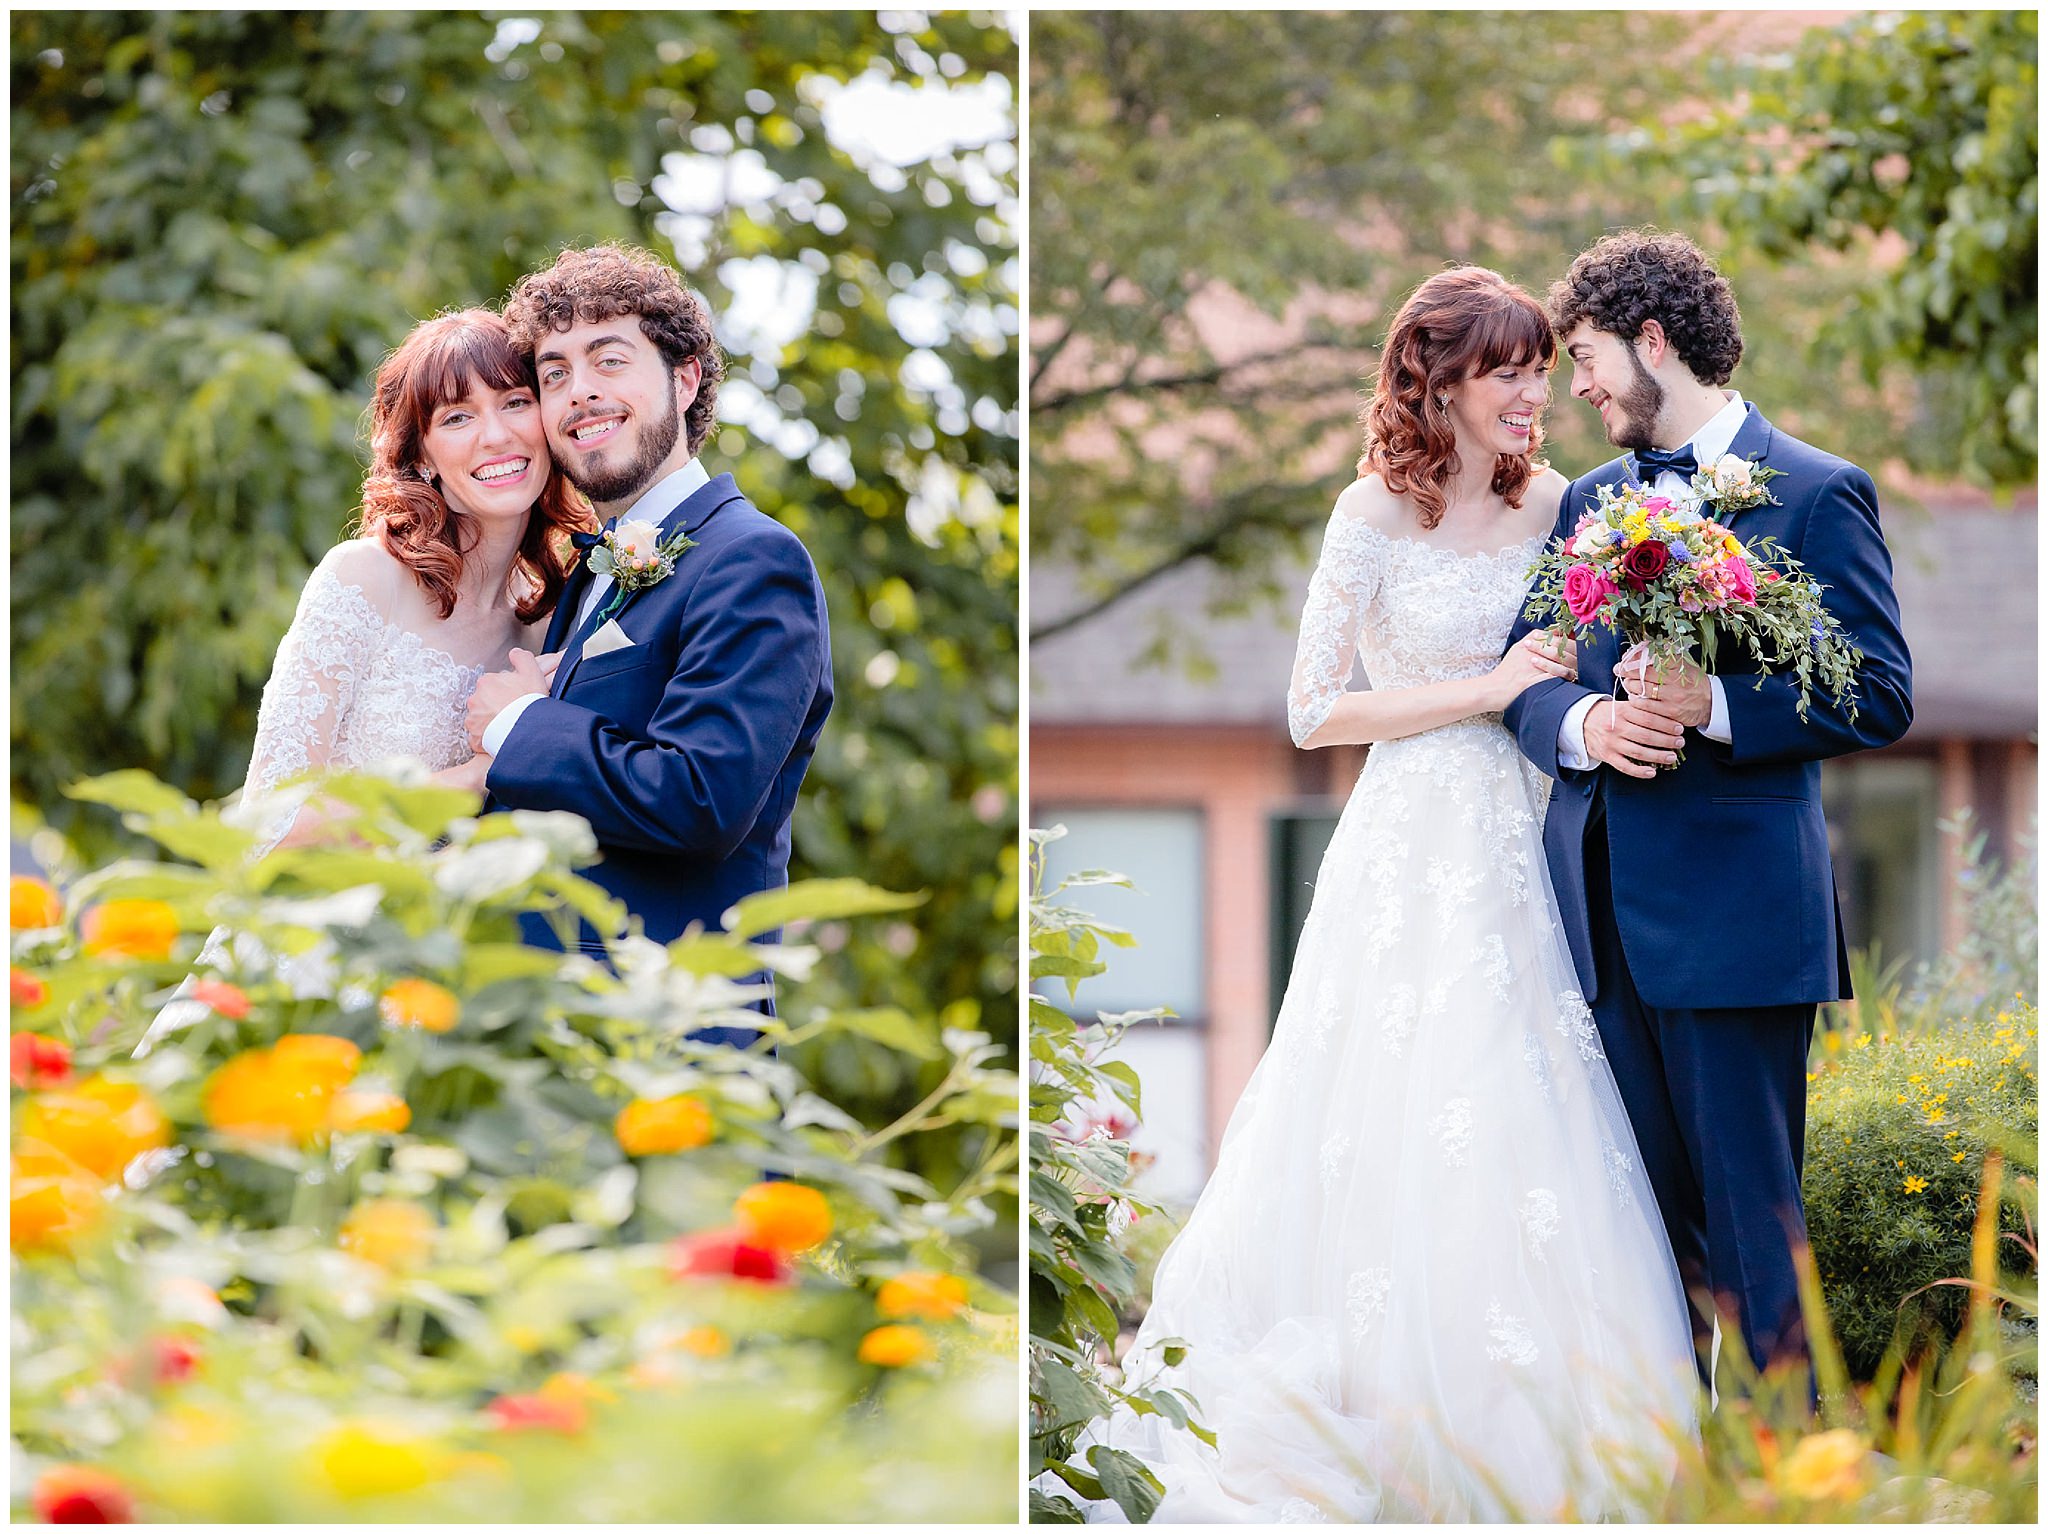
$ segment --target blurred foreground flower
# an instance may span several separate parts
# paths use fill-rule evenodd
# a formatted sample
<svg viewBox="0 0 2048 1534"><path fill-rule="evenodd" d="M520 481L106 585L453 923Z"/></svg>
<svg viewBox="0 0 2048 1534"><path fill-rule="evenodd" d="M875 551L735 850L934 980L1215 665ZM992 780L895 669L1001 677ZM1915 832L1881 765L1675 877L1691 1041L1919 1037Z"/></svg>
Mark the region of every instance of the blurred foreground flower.
<svg viewBox="0 0 2048 1534"><path fill-rule="evenodd" d="M1834 1429L1802 1439L1780 1463L1775 1478L1780 1489L1793 1496L1812 1501L1847 1501L1861 1494L1871 1476L1870 1446L1861 1434L1849 1429Z"/></svg>
<svg viewBox="0 0 2048 1534"><path fill-rule="evenodd" d="M391 1026L415 1026L429 1032L442 1033L452 1030L459 1021L461 1010L459 999L444 987L423 979L409 978L398 981L385 990L380 1000L380 1015Z"/></svg>
<svg viewBox="0 0 2048 1534"><path fill-rule="evenodd" d="M10 1159L10 1246L15 1251L68 1251L75 1239L96 1225L107 1210L101 1184L68 1158L44 1147L32 1145L18 1148Z"/></svg>
<svg viewBox="0 0 2048 1534"><path fill-rule="evenodd" d="M747 1239L737 1230L722 1230L675 1238L670 1247L670 1271L677 1278L732 1278L767 1284L785 1283L790 1275L788 1264L777 1251Z"/></svg>
<svg viewBox="0 0 2048 1534"><path fill-rule="evenodd" d="M620 1144L629 1156L642 1156L675 1153L701 1148L713 1138L713 1121L709 1110L701 1100L687 1094L632 1102L616 1116L614 1128Z"/></svg>
<svg viewBox="0 0 2048 1534"><path fill-rule="evenodd" d="M81 921L82 948L86 954L120 956L148 960L167 959L180 930L176 913L166 902L149 899L111 899L86 911Z"/></svg>
<svg viewBox="0 0 2048 1534"><path fill-rule="evenodd" d="M36 930L56 926L62 919L62 907L60 899L50 885L42 879L31 876L16 875L10 878L10 927L14 930Z"/></svg>
<svg viewBox="0 0 2048 1534"><path fill-rule="evenodd" d="M794 1255L819 1246L832 1234L833 1222L827 1201L818 1190L790 1182L761 1182L745 1190L735 1201L734 1212L745 1237L782 1255Z"/></svg>
<svg viewBox="0 0 2048 1534"><path fill-rule="evenodd" d="M431 1254L437 1227L431 1214L423 1206L402 1200L378 1198L359 1203L344 1220L339 1236L339 1246L362 1259L394 1273L421 1265Z"/></svg>
<svg viewBox="0 0 2048 1534"><path fill-rule="evenodd" d="M71 1080L71 1049L61 1041L30 1032L21 1032L10 1035L10 1075L14 1086L27 1090L40 1090L64 1086Z"/></svg>
<svg viewBox="0 0 2048 1534"><path fill-rule="evenodd" d="M247 1050L216 1069L203 1092L203 1111L208 1123L222 1133L266 1141L311 1144L331 1127L333 1096L354 1075L361 1053L350 1041L326 1035L287 1034L268 1049Z"/></svg>
<svg viewBox="0 0 2048 1534"><path fill-rule="evenodd" d="M47 1523L123 1523L135 1521L134 1498L125 1485L111 1473L93 1467L78 1465L56 1465L44 1471L36 1480L32 1500L37 1516Z"/></svg>
<svg viewBox="0 0 2048 1534"><path fill-rule="evenodd" d="M403 1099L388 1092L348 1090L339 1093L333 1100L330 1116L331 1128L344 1133L400 1133L409 1126L411 1118L410 1108Z"/></svg>
<svg viewBox="0 0 2048 1534"><path fill-rule="evenodd" d="M326 1482L339 1495L348 1499L394 1495L415 1490L435 1479L447 1463L447 1456L434 1445L401 1428L373 1422L346 1422L329 1431L314 1448L314 1459Z"/></svg>
<svg viewBox="0 0 2048 1534"><path fill-rule="evenodd" d="M10 1005L15 1008L32 1009L41 1006L49 997L48 987L41 979L29 972L14 966L10 966Z"/></svg>
<svg viewBox="0 0 2048 1534"><path fill-rule="evenodd" d="M190 999L201 1003L222 1016L235 1021L246 1019L250 1011L250 1002L245 992L229 982L210 977L196 981L190 989Z"/></svg>
<svg viewBox="0 0 2048 1534"><path fill-rule="evenodd" d="M967 1306L968 1292L964 1279L952 1274L915 1271L894 1276L884 1281L877 1294L877 1307L882 1315L893 1320L912 1318L927 1320L944 1320L956 1315Z"/></svg>
<svg viewBox="0 0 2048 1534"><path fill-rule="evenodd" d="M170 1125L153 1100L137 1085L95 1076L65 1091L44 1093L29 1101L15 1122L19 1141L46 1145L106 1181L114 1181L137 1155L169 1144Z"/></svg>
<svg viewBox="0 0 2048 1534"><path fill-rule="evenodd" d="M930 1338L917 1327L905 1324L888 1324L871 1330L863 1338L857 1351L860 1362L883 1367L900 1368L927 1361L935 1356L936 1350Z"/></svg>

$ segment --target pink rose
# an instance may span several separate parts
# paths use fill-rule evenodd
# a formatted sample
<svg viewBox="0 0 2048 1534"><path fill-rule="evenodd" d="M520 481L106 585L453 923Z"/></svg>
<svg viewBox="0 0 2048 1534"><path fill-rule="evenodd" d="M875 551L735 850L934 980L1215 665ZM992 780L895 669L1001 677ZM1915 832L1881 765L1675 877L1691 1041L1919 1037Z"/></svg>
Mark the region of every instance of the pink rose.
<svg viewBox="0 0 2048 1534"><path fill-rule="evenodd" d="M1612 581L1589 564L1577 564L1568 569L1564 580L1563 593L1566 604L1577 622L1584 624L1594 621L1602 604L1619 589Z"/></svg>
<svg viewBox="0 0 2048 1534"><path fill-rule="evenodd" d="M1744 604L1754 604L1757 595L1754 577L1751 567L1745 559L1739 556L1731 556L1721 567L1722 581L1725 590L1735 601Z"/></svg>
<svg viewBox="0 0 2048 1534"><path fill-rule="evenodd" d="M1643 510L1650 513L1657 513L1671 510L1674 504L1669 498L1661 496L1647 497L1640 503Z"/></svg>

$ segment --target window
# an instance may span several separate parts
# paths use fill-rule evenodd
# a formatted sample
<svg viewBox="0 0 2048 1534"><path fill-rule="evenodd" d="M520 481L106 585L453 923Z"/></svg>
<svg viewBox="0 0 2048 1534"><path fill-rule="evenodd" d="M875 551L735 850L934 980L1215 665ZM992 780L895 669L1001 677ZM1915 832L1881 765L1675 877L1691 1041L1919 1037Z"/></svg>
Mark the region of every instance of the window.
<svg viewBox="0 0 2048 1534"><path fill-rule="evenodd" d="M1880 945L1883 959L1933 960L1940 947L1939 777L1937 763L1931 759L1884 756L1823 763L1823 803L1828 819L1846 940L1851 949Z"/></svg>

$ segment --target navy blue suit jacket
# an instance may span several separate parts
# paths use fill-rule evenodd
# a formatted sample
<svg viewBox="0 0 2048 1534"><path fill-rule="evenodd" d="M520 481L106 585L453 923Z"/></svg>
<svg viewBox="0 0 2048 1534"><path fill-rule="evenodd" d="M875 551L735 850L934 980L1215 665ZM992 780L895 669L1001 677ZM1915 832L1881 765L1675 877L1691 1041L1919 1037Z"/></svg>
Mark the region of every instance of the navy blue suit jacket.
<svg viewBox="0 0 2048 1534"><path fill-rule="evenodd" d="M574 811L591 822L603 860L583 873L639 915L648 938L672 942L694 922L718 931L723 913L741 898L787 884L792 809L832 701L828 623L823 591L808 553L794 534L750 505L730 475L719 475L690 495L661 523L663 539L686 530L696 545L681 553L669 578L626 597L614 617L633 645L592 657L582 653L603 604L570 633L591 577L579 562L557 608L546 648L563 651L550 696L527 705L488 771L487 785L495 807ZM538 938L545 924L529 922L529 938Z"/></svg>
<svg viewBox="0 0 2048 1534"><path fill-rule="evenodd" d="M1897 741L1912 721L1911 674L1872 480L1862 469L1773 428L1752 403L1729 451L1782 472L1767 488L1781 501L1721 518L1745 542L1769 535L1826 587L1823 600L1863 655L1854 715L1817 689L1804 722L1796 714L1797 687L1783 671L1761 678L1740 645L1721 645L1716 671L1723 684L1732 743L1721 745L1688 731L1683 763L1644 781L1596 765L1587 772L1559 768L1559 724L1581 697L1610 695L1622 644L1612 631L1598 627L1579 649L1579 683L1550 679L1524 690L1505 713L1523 753L1558 782L1545 823L1546 854L1571 951L1590 998L1594 981L1585 884L1584 841L1596 794L1604 797L1615 923L1640 996L1659 1008L1730 1008L1828 1001L1849 995L1849 975L1820 796L1820 760ZM1567 538L1603 483L1618 488L1630 477L1620 457L1577 479L1564 491L1554 536ZM1524 616L1511 639L1536 627Z"/></svg>

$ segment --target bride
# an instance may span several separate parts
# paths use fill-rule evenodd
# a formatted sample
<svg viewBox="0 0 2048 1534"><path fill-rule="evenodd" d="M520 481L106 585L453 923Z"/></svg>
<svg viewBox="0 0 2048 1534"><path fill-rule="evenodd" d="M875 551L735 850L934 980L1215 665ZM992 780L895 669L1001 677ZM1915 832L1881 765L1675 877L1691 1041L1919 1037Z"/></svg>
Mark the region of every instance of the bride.
<svg viewBox="0 0 2048 1534"><path fill-rule="evenodd" d="M317 771L362 769L398 757L424 762L437 781L482 792L490 758L472 755L465 727L465 706L481 674L504 668L513 647L534 648L567 581L566 536L590 522L587 506L552 469L531 365L496 312L470 308L421 322L379 368L371 408L372 462L364 483L359 536L336 544L309 576L265 687L242 802L263 851L311 842L347 808L315 797ZM205 1003L189 999L190 980L160 1010L138 1051L207 1015ZM200 968L226 960L229 934L217 929L199 958Z"/></svg>
<svg viewBox="0 0 2048 1534"><path fill-rule="evenodd" d="M1500 711L1543 676L1575 674L1569 646L1552 653L1540 631L1500 658L1566 481L1536 458L1555 340L1535 299L1492 272L1468 266L1432 276L1401 307L1383 353L1358 480L1338 498L1306 600L1287 705L1299 747L1374 743L1327 851L1271 1045L1230 1119L1213 1177L1156 1272L1153 1303L1124 1367L1131 1381L1186 1388L1218 1446L1123 1409L1091 1429L1093 1441L1136 1453L1165 1483L1155 1522L1639 1518L1652 1512L1691 1416L1695 1374L1684 1297L1635 1144L1565 947L1539 838L1550 786L1518 753ZM1355 657L1363 657L1372 690L1347 691ZM1169 1340L1188 1345L1178 1367L1163 1362Z"/></svg>
<svg viewBox="0 0 2048 1534"><path fill-rule="evenodd" d="M532 370L497 313L471 308L418 325L378 371L371 408L372 463L364 485L361 536L339 543L311 573L265 688L244 796L253 801L317 768L361 768L394 756L421 759L443 781L482 791L489 759L472 756L463 720L467 699L483 672L504 668L511 648L535 645L566 582L565 534L585 526L589 513L551 466ZM289 845L316 835L325 812L317 804L301 804L287 821L269 825L269 836Z"/></svg>

